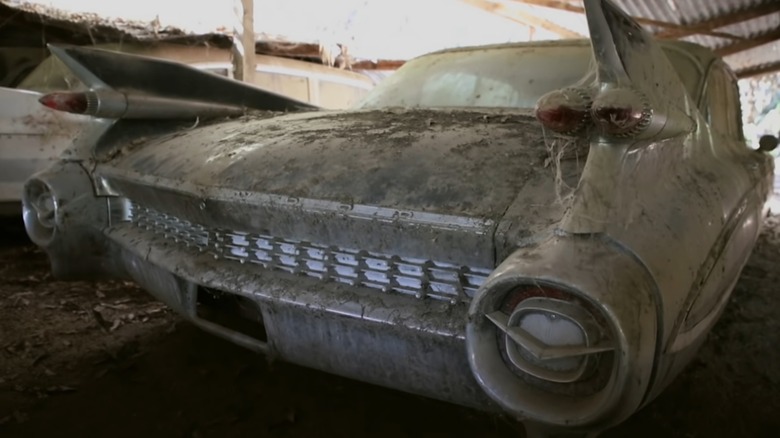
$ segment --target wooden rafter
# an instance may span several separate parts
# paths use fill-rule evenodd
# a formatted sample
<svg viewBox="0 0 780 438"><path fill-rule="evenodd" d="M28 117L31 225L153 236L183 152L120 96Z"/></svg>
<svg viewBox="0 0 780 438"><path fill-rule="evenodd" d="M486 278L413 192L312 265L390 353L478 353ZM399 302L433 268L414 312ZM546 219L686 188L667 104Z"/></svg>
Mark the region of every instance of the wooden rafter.
<svg viewBox="0 0 780 438"><path fill-rule="evenodd" d="M556 0L514 0L515 2L561 10L577 13L585 13L584 8L564 1ZM661 38L678 38L662 36L664 32L681 32L688 31L688 26L642 17L631 17L637 22L644 25L649 25L661 28L666 29L658 34ZM695 33L729 39L740 40L744 38L739 36L724 32L715 31L711 29L702 29Z"/></svg>
<svg viewBox="0 0 780 438"><path fill-rule="evenodd" d="M664 38L681 38L692 35L702 33L704 31L727 26L771 14L780 11L780 1L768 1L756 6L726 14L696 23L687 24L683 29L676 29L660 32L657 37Z"/></svg>
<svg viewBox="0 0 780 438"><path fill-rule="evenodd" d="M400 60L380 60L376 61L364 60L360 60L362 61L357 61L352 64L352 70L396 70L405 64L406 61Z"/></svg>
<svg viewBox="0 0 780 438"><path fill-rule="evenodd" d="M578 13L584 13L584 8L564 1L556 0L515 0L516 2L521 3L525 3L531 5L541 6L553 9L561 10Z"/></svg>
<svg viewBox="0 0 780 438"><path fill-rule="evenodd" d="M776 28L754 36L749 39L731 44L715 49L715 53L720 56L725 56L751 49L775 41L780 40L780 27Z"/></svg>
<svg viewBox="0 0 780 438"><path fill-rule="evenodd" d="M461 0L465 3L483 10L489 12L493 13L507 19L529 26L542 28L566 38L582 38L583 35L544 19L528 13L510 8L503 4L487 0Z"/></svg>
<svg viewBox="0 0 780 438"><path fill-rule="evenodd" d="M755 76L768 74L773 73L780 71L780 61L771 63L753 66L743 69L737 71L736 74L739 79Z"/></svg>

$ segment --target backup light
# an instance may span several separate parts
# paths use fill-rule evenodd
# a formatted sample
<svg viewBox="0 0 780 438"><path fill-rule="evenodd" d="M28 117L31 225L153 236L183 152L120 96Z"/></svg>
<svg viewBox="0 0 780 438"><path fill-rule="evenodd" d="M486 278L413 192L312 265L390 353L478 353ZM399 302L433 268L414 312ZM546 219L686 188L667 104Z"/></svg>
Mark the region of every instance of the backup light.
<svg viewBox="0 0 780 438"><path fill-rule="evenodd" d="M568 293L556 288L541 286L523 286L508 293L498 309L485 315L496 327L502 335L499 344L507 364L518 372L530 375L543 381L559 383L572 383L585 380L594 373L598 361L593 359L600 354L614 350L614 346L609 339L608 333L597 320L595 312Z"/></svg>

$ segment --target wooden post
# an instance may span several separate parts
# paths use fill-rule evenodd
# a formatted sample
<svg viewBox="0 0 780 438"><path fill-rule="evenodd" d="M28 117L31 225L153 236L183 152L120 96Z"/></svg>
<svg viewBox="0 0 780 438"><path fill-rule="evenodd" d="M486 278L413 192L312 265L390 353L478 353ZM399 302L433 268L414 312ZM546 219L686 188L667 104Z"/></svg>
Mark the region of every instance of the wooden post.
<svg viewBox="0 0 780 438"><path fill-rule="evenodd" d="M235 79L252 83L256 67L254 28L254 0L234 0L235 19L233 31L233 44L232 49L233 71Z"/></svg>

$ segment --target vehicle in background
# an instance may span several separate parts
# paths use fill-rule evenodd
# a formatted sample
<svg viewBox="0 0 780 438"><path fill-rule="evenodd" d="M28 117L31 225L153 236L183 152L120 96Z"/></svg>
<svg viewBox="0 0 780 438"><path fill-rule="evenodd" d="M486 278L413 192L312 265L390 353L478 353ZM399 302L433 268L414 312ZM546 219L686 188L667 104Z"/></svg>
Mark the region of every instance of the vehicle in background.
<svg viewBox="0 0 780 438"><path fill-rule="evenodd" d="M199 327L260 353L347 377L510 416L524 422L530 434L590 434L617 425L659 395L692 358L719 317L760 232L773 177L773 160L767 150L749 148L742 133L737 81L727 66L709 50L688 42L657 41L608 0L584 0L591 39L452 49L413 59L380 84L354 110L306 112L282 115L260 111L227 118L243 94L212 93L217 77L96 50L70 49L59 52L77 74L96 83L89 91L46 96L45 101L64 111L109 115L109 107L81 105L92 98L109 105L119 91L136 90L127 114L156 114L157 118L106 117L103 135L76 141L65 158L26 182L23 202L28 236L47 253L57 278L130 278ZM225 115L207 120L186 116L192 99L204 104L199 111L224 106ZM130 70L169 73L165 84L150 83Z"/></svg>
<svg viewBox="0 0 780 438"><path fill-rule="evenodd" d="M41 105L39 101L42 95L38 92L0 87L0 216L21 216L21 200L24 182L32 175L56 162L63 151L72 144L77 135L95 123L90 117L54 111Z"/></svg>

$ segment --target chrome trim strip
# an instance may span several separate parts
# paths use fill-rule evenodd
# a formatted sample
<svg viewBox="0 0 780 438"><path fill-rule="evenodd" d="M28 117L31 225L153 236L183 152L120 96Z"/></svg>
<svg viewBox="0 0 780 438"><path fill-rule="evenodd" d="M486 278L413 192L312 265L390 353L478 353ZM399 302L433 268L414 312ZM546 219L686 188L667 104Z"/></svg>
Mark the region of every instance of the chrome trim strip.
<svg viewBox="0 0 780 438"><path fill-rule="evenodd" d="M129 219L136 228L150 232L182 246L210 254L216 259L225 259L243 264L250 262L269 269L357 286L424 298L449 301L453 304L470 301L489 274L489 270L456 265L437 261L372 252L351 248L343 248L261 234L215 228L209 228L130 202Z"/></svg>
<svg viewBox="0 0 780 438"><path fill-rule="evenodd" d="M202 187L185 181L168 179L139 172L105 166L100 168L96 177L101 179L103 185L125 182L138 186L152 187L156 190L164 190L190 196L196 196L202 199L201 209L205 209L208 201L239 200L245 204L263 206L284 206L288 208L299 208L308 212L325 213L335 213L352 218L426 226L439 229L462 231L477 235L491 234L495 226L495 220L416 211L404 210L359 204L351 204L319 199L302 198L255 192L248 193L244 191L215 187Z"/></svg>

